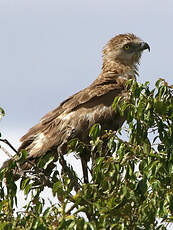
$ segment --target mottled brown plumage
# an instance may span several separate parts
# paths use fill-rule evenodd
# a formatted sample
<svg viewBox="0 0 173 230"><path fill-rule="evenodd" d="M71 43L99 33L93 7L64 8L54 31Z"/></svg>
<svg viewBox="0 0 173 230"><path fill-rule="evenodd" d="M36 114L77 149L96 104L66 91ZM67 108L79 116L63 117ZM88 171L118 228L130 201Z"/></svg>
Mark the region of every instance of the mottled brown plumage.
<svg viewBox="0 0 173 230"><path fill-rule="evenodd" d="M128 92L126 86L126 81L129 79L135 79L137 74L137 67L142 51L149 48L148 44L144 42L133 34L121 34L116 36L110 40L103 50L103 61L102 72L94 82L88 87L73 95L63 102L54 110L45 115L38 124L31 128L28 133L21 138L22 143L18 151L25 149L29 152L29 157L34 158L38 157L50 150L56 150L65 155L67 142L71 139L76 137L87 144L90 127L96 123L100 123L103 129L117 130L123 124L124 119L117 114L115 112L111 107L115 97L120 95L124 99L128 97Z"/></svg>

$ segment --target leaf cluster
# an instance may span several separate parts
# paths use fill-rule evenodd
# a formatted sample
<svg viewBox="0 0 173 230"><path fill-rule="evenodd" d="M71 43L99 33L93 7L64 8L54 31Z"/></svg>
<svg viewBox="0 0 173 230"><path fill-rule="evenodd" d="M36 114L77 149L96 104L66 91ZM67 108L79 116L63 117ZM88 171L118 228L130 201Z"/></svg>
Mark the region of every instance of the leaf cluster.
<svg viewBox="0 0 173 230"><path fill-rule="evenodd" d="M105 131L103 136L102 128L99 124L95 124L90 131L90 145L88 146L76 139L71 140L69 144L69 152L76 151L79 156L91 156L90 178L90 182L85 184L73 168L73 164L69 165L61 155L58 159L60 164L59 167L53 162L57 160L54 154L49 153L37 160L31 171L21 175L20 188L26 196L30 196L30 200L23 210L16 215L15 208L18 202L17 187L13 175L16 168L20 172L20 163L27 160L27 153L25 152L19 154L15 162L11 161L8 168L2 169L0 173L0 229L56 229L60 230L64 229L109 230L130 230L155 229L160 230L167 229L167 225L173 222L173 88L166 83L163 79L159 79L156 83L154 89L150 89L148 82L141 84L131 81L128 82L130 97L128 101L124 101L120 98L115 98L113 105L114 110L126 118L126 124L122 129L115 133L110 130ZM53 195L57 200L56 204L50 203L49 207L45 206L45 200L41 198L41 194L46 185L49 187ZM6 179L6 184L3 183L5 177Z"/></svg>

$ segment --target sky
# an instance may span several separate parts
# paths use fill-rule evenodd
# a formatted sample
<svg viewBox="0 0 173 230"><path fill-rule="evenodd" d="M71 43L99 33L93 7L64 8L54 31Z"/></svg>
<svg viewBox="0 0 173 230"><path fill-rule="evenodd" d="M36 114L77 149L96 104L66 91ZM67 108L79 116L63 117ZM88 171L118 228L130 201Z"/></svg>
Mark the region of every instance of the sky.
<svg viewBox="0 0 173 230"><path fill-rule="evenodd" d="M117 34L131 32L137 35L149 44L151 48L151 52L144 52L139 70L139 82L150 81L152 87L154 87L154 82L161 77L166 79L172 85L173 67L172 69L173 37L172 23L173 21L173 0L159 0L155 1L145 0L49 0L0 0L0 107L4 108L6 115L0 122L0 130L3 138L7 138L15 147L19 146L19 138L26 133L26 131L39 121L44 114L58 106L60 102L70 96L74 93L88 86L98 76L101 71L102 61L102 49L109 39ZM8 157L0 150L0 164Z"/></svg>

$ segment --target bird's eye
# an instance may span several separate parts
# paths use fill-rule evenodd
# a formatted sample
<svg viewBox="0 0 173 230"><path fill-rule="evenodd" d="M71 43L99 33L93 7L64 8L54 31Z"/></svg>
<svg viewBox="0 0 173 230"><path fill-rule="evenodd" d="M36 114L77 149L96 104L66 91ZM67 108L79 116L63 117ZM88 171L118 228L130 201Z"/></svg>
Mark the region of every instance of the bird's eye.
<svg viewBox="0 0 173 230"><path fill-rule="evenodd" d="M129 50L130 48L130 44L129 46L128 44L124 46L125 51L126 50Z"/></svg>

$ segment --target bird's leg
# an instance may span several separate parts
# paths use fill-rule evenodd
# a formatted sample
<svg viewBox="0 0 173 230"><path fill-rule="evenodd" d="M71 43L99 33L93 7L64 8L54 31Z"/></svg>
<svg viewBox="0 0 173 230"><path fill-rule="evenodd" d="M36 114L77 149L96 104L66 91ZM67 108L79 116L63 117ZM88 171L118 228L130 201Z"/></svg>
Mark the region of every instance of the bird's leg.
<svg viewBox="0 0 173 230"><path fill-rule="evenodd" d="M88 183L89 182L88 175L87 164L87 160L83 157L81 157L82 169L83 171L84 183Z"/></svg>

